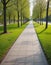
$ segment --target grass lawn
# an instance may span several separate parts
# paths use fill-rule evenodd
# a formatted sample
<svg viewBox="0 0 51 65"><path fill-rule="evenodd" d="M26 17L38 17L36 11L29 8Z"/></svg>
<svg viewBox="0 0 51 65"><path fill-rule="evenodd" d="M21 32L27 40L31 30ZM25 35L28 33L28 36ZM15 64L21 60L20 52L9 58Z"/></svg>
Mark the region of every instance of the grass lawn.
<svg viewBox="0 0 51 65"><path fill-rule="evenodd" d="M34 22L34 26L38 36L40 42L44 51L46 56L49 63L49 65L51 65L51 26L50 24L46 30L45 29L45 24L43 25L39 25L39 24Z"/></svg>
<svg viewBox="0 0 51 65"><path fill-rule="evenodd" d="M0 63L1 61L4 57L13 44L15 41L19 36L28 24L28 23L25 24L21 26L23 27L17 28L17 24L13 24L7 25L7 26L8 31L7 29L8 33L0 35ZM0 32L2 32L3 26L0 26Z"/></svg>

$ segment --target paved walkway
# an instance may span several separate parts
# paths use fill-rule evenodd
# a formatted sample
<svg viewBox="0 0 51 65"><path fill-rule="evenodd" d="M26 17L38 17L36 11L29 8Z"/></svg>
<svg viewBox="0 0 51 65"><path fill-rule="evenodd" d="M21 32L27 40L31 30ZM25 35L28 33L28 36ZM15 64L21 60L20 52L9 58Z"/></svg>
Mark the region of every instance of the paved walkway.
<svg viewBox="0 0 51 65"><path fill-rule="evenodd" d="M33 25L31 21L30 23L23 32L20 36L16 41L10 50L1 64L2 65L48 65L48 64L44 55L43 51L42 50L39 42L35 31Z"/></svg>

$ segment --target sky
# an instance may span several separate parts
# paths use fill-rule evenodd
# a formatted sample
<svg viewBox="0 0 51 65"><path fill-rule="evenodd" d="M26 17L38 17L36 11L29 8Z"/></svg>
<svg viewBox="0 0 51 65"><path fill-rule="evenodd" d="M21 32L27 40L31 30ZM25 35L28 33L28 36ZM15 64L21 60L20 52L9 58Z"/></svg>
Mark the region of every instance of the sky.
<svg viewBox="0 0 51 65"><path fill-rule="evenodd" d="M35 2L35 0L30 0L30 15L31 17L33 12L31 11L33 11L33 7Z"/></svg>
<svg viewBox="0 0 51 65"><path fill-rule="evenodd" d="M33 0L30 0L30 16L32 16L33 4Z"/></svg>

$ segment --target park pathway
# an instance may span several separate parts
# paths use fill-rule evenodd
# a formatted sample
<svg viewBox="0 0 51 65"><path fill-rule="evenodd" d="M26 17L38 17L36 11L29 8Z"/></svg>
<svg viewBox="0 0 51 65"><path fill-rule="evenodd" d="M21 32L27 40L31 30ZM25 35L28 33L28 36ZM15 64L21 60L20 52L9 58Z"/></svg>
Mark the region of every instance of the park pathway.
<svg viewBox="0 0 51 65"><path fill-rule="evenodd" d="M31 21L30 22L30 23L25 29L16 41L6 56L2 62L1 65L48 65L47 61L41 47L38 39L33 25Z"/></svg>

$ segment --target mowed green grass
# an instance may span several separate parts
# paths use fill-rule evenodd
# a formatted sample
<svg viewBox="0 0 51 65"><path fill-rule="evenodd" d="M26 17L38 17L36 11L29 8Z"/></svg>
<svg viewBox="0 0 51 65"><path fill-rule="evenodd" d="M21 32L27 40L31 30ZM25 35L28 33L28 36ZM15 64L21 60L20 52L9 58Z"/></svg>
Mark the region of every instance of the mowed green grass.
<svg viewBox="0 0 51 65"><path fill-rule="evenodd" d="M25 24L21 26L23 27L17 28L17 24L11 24L7 26L7 33L5 34L1 34L0 37L0 63L1 61L5 56L8 51L16 40L25 28L28 24L28 23ZM0 33L2 31L3 27L4 26L0 26Z"/></svg>
<svg viewBox="0 0 51 65"><path fill-rule="evenodd" d="M7 30L15 29L19 27L17 25L19 24L8 24L7 26ZM4 28L3 27L5 26L0 26L0 33L2 33Z"/></svg>
<svg viewBox="0 0 51 65"><path fill-rule="evenodd" d="M44 51L46 56L49 63L49 65L51 65L51 26L50 24L46 30L45 29L45 24L43 25L39 25L38 23L34 23L34 26L38 36L40 42Z"/></svg>

